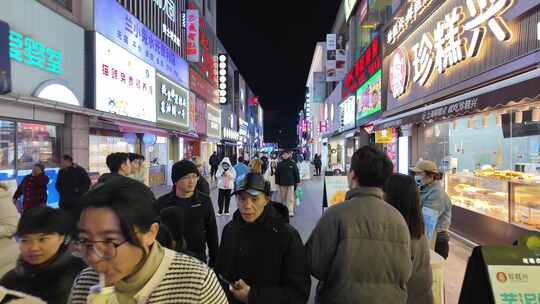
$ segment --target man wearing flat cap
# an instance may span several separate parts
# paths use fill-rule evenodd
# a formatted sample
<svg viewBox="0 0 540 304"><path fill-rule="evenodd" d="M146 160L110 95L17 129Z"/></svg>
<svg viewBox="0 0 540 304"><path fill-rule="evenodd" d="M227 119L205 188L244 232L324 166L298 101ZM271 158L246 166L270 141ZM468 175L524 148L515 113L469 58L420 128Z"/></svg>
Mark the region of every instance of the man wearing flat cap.
<svg viewBox="0 0 540 304"><path fill-rule="evenodd" d="M253 304L270 303L274 304L295 303L306 303L310 294L311 279L307 268L305 251L299 234L295 228L288 224L288 212L285 205L270 203L270 185L261 174L248 173L237 185L233 194L236 195L238 209L234 214L233 219L224 228L218 261L215 269L220 275L223 284L228 296L229 303L246 303ZM285 208L283 211L277 208Z"/></svg>
<svg viewBox="0 0 540 304"><path fill-rule="evenodd" d="M174 185L171 192L159 198L157 204L158 211L161 211L166 208L179 207L184 211L184 215L182 219L179 218L180 225L183 221L184 237L187 244L187 250L193 253L195 257L207 263L206 247L208 246L208 263L210 267L214 267L218 252L218 233L213 205L209 196L196 190L196 186L200 175L198 168L191 160L183 160L173 164L171 172L171 177Z"/></svg>

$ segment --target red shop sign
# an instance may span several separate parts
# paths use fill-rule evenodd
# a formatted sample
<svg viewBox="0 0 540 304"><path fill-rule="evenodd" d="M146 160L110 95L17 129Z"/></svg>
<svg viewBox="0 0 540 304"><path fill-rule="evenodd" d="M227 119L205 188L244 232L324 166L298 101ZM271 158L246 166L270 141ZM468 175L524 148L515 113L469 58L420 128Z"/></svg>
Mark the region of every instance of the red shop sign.
<svg viewBox="0 0 540 304"><path fill-rule="evenodd" d="M379 36L376 36L348 73L345 78L342 94L342 97L346 97L351 94L355 94L358 88L376 72L381 68L381 49Z"/></svg>
<svg viewBox="0 0 540 304"><path fill-rule="evenodd" d="M207 101L211 103L218 103L217 94L217 90L206 80L201 77L194 69L190 68L189 73L189 85L191 90L196 93Z"/></svg>

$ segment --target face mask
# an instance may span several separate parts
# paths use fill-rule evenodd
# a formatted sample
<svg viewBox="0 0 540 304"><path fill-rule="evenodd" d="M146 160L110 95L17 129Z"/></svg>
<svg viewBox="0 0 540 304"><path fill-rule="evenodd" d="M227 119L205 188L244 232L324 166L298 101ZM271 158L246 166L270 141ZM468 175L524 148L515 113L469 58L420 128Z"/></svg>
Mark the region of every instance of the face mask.
<svg viewBox="0 0 540 304"><path fill-rule="evenodd" d="M419 187L423 186L424 182L423 180L423 176L415 175L415 181L418 187Z"/></svg>

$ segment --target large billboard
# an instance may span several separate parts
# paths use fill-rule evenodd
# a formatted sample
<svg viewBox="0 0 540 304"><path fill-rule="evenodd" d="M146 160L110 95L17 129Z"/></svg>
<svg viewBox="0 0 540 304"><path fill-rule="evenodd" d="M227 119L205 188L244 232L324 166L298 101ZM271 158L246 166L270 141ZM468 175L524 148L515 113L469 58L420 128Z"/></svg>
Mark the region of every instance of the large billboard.
<svg viewBox="0 0 540 304"><path fill-rule="evenodd" d="M95 108L102 111L153 122L156 122L156 101L155 103L156 88L155 69L143 61L98 33L95 34Z"/></svg>
<svg viewBox="0 0 540 304"><path fill-rule="evenodd" d="M140 21L123 8L116 0L96 0L94 9L95 15L95 27L96 31L143 60L147 63L163 73L168 77L184 87L189 87L189 64L166 44Z"/></svg>

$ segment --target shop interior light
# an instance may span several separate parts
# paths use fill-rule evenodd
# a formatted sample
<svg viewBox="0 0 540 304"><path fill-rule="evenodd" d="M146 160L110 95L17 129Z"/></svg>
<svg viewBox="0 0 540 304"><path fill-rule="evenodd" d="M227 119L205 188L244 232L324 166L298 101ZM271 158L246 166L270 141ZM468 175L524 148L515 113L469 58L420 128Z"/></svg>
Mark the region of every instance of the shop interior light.
<svg viewBox="0 0 540 304"><path fill-rule="evenodd" d="M474 129L475 125L475 118L476 117L472 116L468 119L467 124L468 129Z"/></svg>
<svg viewBox="0 0 540 304"><path fill-rule="evenodd" d="M482 125L484 129L488 128L489 122L489 115L490 114L486 113L482 116Z"/></svg>
<svg viewBox="0 0 540 304"><path fill-rule="evenodd" d="M515 118L514 122L517 124L519 124L523 123L523 113L520 109L520 111L516 111L515 114Z"/></svg>
<svg viewBox="0 0 540 304"><path fill-rule="evenodd" d="M540 108L536 107L535 106L532 110L532 121L535 122L539 122L540 120Z"/></svg>
<svg viewBox="0 0 540 304"><path fill-rule="evenodd" d="M496 124L497 126L501 126L502 124L502 115L506 113L502 112L496 112Z"/></svg>
<svg viewBox="0 0 540 304"><path fill-rule="evenodd" d="M458 121L457 120L453 120L452 123L452 129L455 130L456 130L458 125Z"/></svg>

